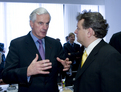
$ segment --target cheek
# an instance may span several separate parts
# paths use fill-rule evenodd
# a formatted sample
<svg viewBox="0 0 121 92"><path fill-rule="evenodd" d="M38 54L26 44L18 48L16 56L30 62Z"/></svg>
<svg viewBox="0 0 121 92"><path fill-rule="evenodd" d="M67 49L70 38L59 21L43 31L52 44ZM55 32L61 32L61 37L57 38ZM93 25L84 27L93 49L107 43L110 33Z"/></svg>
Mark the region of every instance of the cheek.
<svg viewBox="0 0 121 92"><path fill-rule="evenodd" d="M39 25L35 25L36 29L37 28L41 27Z"/></svg>
<svg viewBox="0 0 121 92"><path fill-rule="evenodd" d="M36 24L35 29L37 32L41 32L41 28L42 30L41 26L37 26Z"/></svg>
<svg viewBox="0 0 121 92"><path fill-rule="evenodd" d="M78 38L80 41L83 37L83 34L80 32L78 32Z"/></svg>

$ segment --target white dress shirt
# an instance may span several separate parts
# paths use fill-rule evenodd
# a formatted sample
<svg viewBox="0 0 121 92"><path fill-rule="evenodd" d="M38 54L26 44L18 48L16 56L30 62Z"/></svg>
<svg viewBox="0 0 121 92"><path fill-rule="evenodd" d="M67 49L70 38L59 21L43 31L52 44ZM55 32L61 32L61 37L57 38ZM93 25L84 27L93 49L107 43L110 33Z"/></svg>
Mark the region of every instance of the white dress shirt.
<svg viewBox="0 0 121 92"><path fill-rule="evenodd" d="M99 38L98 39L94 41L86 48L85 48L84 52L86 49L87 56L90 54L93 49L93 48L103 39Z"/></svg>

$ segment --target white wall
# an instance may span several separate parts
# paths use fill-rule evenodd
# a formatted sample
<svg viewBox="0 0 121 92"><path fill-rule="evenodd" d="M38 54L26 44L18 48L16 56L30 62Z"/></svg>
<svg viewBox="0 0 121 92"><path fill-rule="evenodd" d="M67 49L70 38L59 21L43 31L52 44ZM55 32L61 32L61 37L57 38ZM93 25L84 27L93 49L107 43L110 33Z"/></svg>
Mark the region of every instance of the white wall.
<svg viewBox="0 0 121 92"><path fill-rule="evenodd" d="M106 37L106 41L109 42L110 39L113 34L117 32L121 31L121 26L120 28L121 24L121 15L120 8L121 10L120 6L121 2L120 0L0 0L0 2L32 2L47 3L59 3L74 4L89 4L96 5L94 4L99 5L105 5L105 19L106 17L108 24L109 22L109 29L108 33Z"/></svg>
<svg viewBox="0 0 121 92"><path fill-rule="evenodd" d="M110 27L109 28L108 33L106 37L106 41L109 42L110 39L113 34L117 32L121 31L121 0L105 0L105 14L107 21L108 22Z"/></svg>

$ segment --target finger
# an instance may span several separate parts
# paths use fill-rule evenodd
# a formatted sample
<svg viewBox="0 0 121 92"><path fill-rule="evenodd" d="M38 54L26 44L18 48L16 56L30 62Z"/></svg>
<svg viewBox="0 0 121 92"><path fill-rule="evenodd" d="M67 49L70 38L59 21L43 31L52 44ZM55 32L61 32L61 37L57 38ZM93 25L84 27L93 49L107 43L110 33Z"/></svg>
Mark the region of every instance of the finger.
<svg viewBox="0 0 121 92"><path fill-rule="evenodd" d="M51 66L53 64L49 61L51 60L42 60L39 62L37 63L42 67Z"/></svg>
<svg viewBox="0 0 121 92"><path fill-rule="evenodd" d="M40 70L40 74L49 74L51 72L47 71L45 71L52 68L52 66L47 66L49 67L41 68Z"/></svg>
<svg viewBox="0 0 121 92"><path fill-rule="evenodd" d="M50 67L51 68L52 67L52 63L43 63L45 64L41 64L41 68L45 68Z"/></svg>
<svg viewBox="0 0 121 92"><path fill-rule="evenodd" d="M71 65L67 65L63 67L65 68L64 69L68 68L69 70L70 66Z"/></svg>
<svg viewBox="0 0 121 92"><path fill-rule="evenodd" d="M68 65L64 66L63 72L64 71L65 71L69 70L70 66L71 65Z"/></svg>
<svg viewBox="0 0 121 92"><path fill-rule="evenodd" d="M69 61L69 58L68 58L65 59L66 64L71 64L73 62Z"/></svg>
<svg viewBox="0 0 121 92"><path fill-rule="evenodd" d="M40 62L40 64L49 63L51 61L48 59L44 60L40 60L39 64Z"/></svg>
<svg viewBox="0 0 121 92"><path fill-rule="evenodd" d="M44 67L40 69L40 71L44 71L52 68L52 66L47 66L49 67Z"/></svg>
<svg viewBox="0 0 121 92"><path fill-rule="evenodd" d="M36 54L36 56L33 61L33 62L37 62L38 58L38 54Z"/></svg>
<svg viewBox="0 0 121 92"><path fill-rule="evenodd" d="M50 62L45 63L43 65L44 67L51 66L52 66L52 63Z"/></svg>
<svg viewBox="0 0 121 92"><path fill-rule="evenodd" d="M64 59L67 61L69 61L69 58Z"/></svg>
<svg viewBox="0 0 121 92"><path fill-rule="evenodd" d="M70 65L71 63L72 65L72 61L66 61L66 64Z"/></svg>
<svg viewBox="0 0 121 92"><path fill-rule="evenodd" d="M51 72L47 71L40 71L40 74L49 74Z"/></svg>
<svg viewBox="0 0 121 92"><path fill-rule="evenodd" d="M61 63L64 61L58 57L56 59Z"/></svg>
<svg viewBox="0 0 121 92"><path fill-rule="evenodd" d="M47 60L42 60L42 63L51 63L49 59L45 59Z"/></svg>
<svg viewBox="0 0 121 92"><path fill-rule="evenodd" d="M62 70L64 71L68 71L70 69L68 68L64 69Z"/></svg>

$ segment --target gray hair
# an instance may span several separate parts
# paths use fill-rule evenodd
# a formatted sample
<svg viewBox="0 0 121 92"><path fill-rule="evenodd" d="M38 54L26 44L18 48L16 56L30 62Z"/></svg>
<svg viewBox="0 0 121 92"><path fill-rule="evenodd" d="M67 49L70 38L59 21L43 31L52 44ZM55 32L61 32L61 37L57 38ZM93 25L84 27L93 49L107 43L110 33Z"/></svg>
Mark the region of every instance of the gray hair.
<svg viewBox="0 0 121 92"><path fill-rule="evenodd" d="M36 14L40 15L43 14L49 14L51 20L51 17L49 13L45 8L41 7L36 9L30 14L30 16L29 17L32 22L34 22L36 19Z"/></svg>

